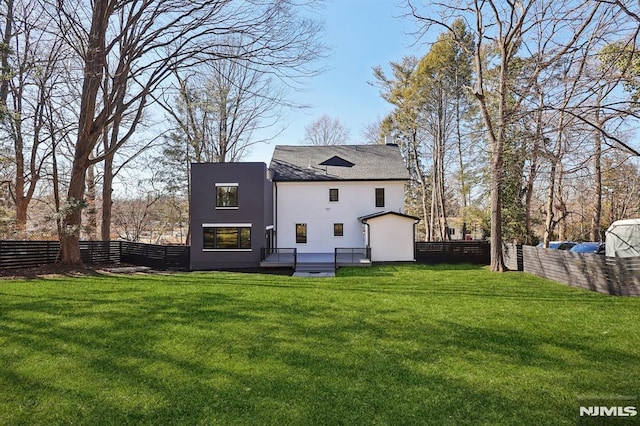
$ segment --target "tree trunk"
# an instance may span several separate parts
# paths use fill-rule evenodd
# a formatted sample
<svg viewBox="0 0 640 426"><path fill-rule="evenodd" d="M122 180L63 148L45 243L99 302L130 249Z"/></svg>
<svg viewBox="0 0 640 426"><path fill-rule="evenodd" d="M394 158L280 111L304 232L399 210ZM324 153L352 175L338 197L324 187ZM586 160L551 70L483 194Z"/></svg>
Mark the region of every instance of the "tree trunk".
<svg viewBox="0 0 640 426"><path fill-rule="evenodd" d="M557 157L553 157L549 177L549 185L545 207L546 208L545 225L543 240L544 247L548 248L550 240L552 236L555 225L554 224L554 207L555 185Z"/></svg>
<svg viewBox="0 0 640 426"><path fill-rule="evenodd" d="M0 51L0 71L3 76L9 76L11 73L11 68L9 62L9 58L12 52L10 48L13 35L12 31L14 22L13 15L13 8L14 0L6 0L5 21L2 43L3 47ZM10 78L4 78L0 79L0 115L6 114L6 110L10 79Z"/></svg>
<svg viewBox="0 0 640 426"><path fill-rule="evenodd" d="M80 106L80 112L77 141L76 141L66 204L64 209L63 228L63 235L61 240L62 260L64 264L78 266L82 265L79 246L79 234L82 223L81 211L84 196L86 172L89 162L89 158L105 125L104 113L96 119L96 107L98 95L101 86L105 62L105 40L109 17L111 12L109 1L105 0L95 0L93 4L93 10L91 28L88 35L87 46L84 61L84 75Z"/></svg>
<svg viewBox="0 0 640 426"><path fill-rule="evenodd" d="M533 146L530 163L529 172L526 185L525 202L525 226L526 238L524 242L526 244L532 244L532 239L533 233L532 228L531 207L533 198L534 184L537 176L538 160L540 149L540 143L544 144L543 127L543 120L542 107L537 112L536 127L536 131L533 142ZM539 91L539 105L543 105L544 98L543 94Z"/></svg>
<svg viewBox="0 0 640 426"><path fill-rule="evenodd" d="M95 164L90 164L87 170L86 186L87 190L86 197L87 206L86 211L86 215L87 223L84 230L88 240L93 241L97 241L97 217L96 194Z"/></svg>
<svg viewBox="0 0 640 426"><path fill-rule="evenodd" d="M507 62L506 52L503 52L503 61L500 71L500 101L498 115L498 121L495 126L489 110L488 101L485 96L483 86L483 74L481 41L479 38L475 54L475 66L477 75L476 86L474 95L478 100L490 147L491 163L490 174L491 180L490 203L491 215L490 234L490 267L492 272L502 272L506 270L503 259L502 218L502 187L504 155L504 143L506 106Z"/></svg>
<svg viewBox="0 0 640 426"><path fill-rule="evenodd" d="M102 212L101 235L102 241L111 241L111 230L112 210L113 200L112 202L113 186L113 156L109 155L104 160L104 170L102 194Z"/></svg>
<svg viewBox="0 0 640 426"><path fill-rule="evenodd" d="M494 145L492 150L491 173L492 186L491 187L491 234L490 241L491 261L491 270L495 272L503 272L505 269L502 250L502 185L503 163L502 142L499 138Z"/></svg>
<svg viewBox="0 0 640 426"><path fill-rule="evenodd" d="M14 192L14 199L16 222L16 230L18 239L26 239L27 235L26 231L27 213L28 201L26 204L24 195L26 185L25 174L24 145L22 137L21 124L17 119L13 125L15 158L16 170Z"/></svg>
<svg viewBox="0 0 640 426"><path fill-rule="evenodd" d="M467 189L466 176L464 162L464 157L462 147L462 138L461 123L462 119L460 109L460 94L456 94L456 139L459 171L458 176L461 190L460 194L462 203L462 222L466 224L466 211L469 203L467 197ZM463 240L465 237L463 234Z"/></svg>
<svg viewBox="0 0 640 426"><path fill-rule="evenodd" d="M412 139L409 154L410 152L411 161L413 161L421 188L421 201L423 214L423 218L425 225L425 241L431 241L431 233L432 226L430 223L429 213L427 203L427 190L428 186L423 172L420 166L417 136L417 133L414 129L411 136Z"/></svg>
<svg viewBox="0 0 640 426"><path fill-rule="evenodd" d="M556 209L559 214L557 223L558 231L558 239L562 241L567 240L567 223L568 211L564 197L564 189L563 185L564 169L562 162L561 161L558 165L557 181L556 190L556 202L557 200Z"/></svg>
<svg viewBox="0 0 640 426"><path fill-rule="evenodd" d="M52 144L52 181L54 202L55 206L56 218L56 226L58 237L60 240L63 234L62 231L62 225L60 215L61 204L60 201L59 174L58 169L56 147L57 149L57 143L54 141Z"/></svg>
<svg viewBox="0 0 640 426"><path fill-rule="evenodd" d="M590 237L590 241L600 241L602 236L601 233L602 211L602 172L601 168L602 150L602 139L601 134L597 129L594 133L594 186L595 197L593 209L593 214L591 222ZM602 125L599 115L599 110L596 108L595 122L600 129Z"/></svg>
<svg viewBox="0 0 640 426"><path fill-rule="evenodd" d="M81 213L85 187L84 188L86 170L87 166L86 161L82 156L77 155L73 163L72 173L69 186L66 205L62 208L65 214L62 223L62 229L63 235L61 240L62 262L67 265L81 266L82 262L80 254L79 243L80 230L82 223Z"/></svg>

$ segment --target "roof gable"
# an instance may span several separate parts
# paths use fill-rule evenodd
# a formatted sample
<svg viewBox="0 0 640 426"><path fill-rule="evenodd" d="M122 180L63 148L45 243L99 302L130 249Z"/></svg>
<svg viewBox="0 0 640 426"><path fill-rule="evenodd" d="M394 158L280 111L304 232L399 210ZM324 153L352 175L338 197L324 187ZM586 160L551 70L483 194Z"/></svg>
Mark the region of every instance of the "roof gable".
<svg viewBox="0 0 640 426"><path fill-rule="evenodd" d="M421 220L418 217L392 211L380 211L382 212L377 212L364 216L357 218L362 223L366 223L370 220L390 215L408 219L419 222Z"/></svg>

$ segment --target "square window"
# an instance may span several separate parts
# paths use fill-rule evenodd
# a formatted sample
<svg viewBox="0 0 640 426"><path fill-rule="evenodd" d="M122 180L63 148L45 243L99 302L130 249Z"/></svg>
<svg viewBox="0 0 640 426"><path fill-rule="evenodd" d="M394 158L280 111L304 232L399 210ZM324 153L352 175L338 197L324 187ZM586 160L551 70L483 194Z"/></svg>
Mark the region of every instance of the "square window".
<svg viewBox="0 0 640 426"><path fill-rule="evenodd" d="M230 186L220 185L216 185L216 208L238 208L238 185Z"/></svg>
<svg viewBox="0 0 640 426"><path fill-rule="evenodd" d="M375 206L378 207L384 207L385 205L385 189L383 188L376 188L375 191Z"/></svg>
<svg viewBox="0 0 640 426"><path fill-rule="evenodd" d="M303 243L301 244L307 243L307 224L302 223L304 224L296 224L296 243Z"/></svg>
<svg viewBox="0 0 640 426"><path fill-rule="evenodd" d="M334 236L343 236L343 231L344 231L342 223L334 223Z"/></svg>
<svg viewBox="0 0 640 426"><path fill-rule="evenodd" d="M329 189L329 201L332 202L338 202L339 200L339 190L336 188L332 188L334 189Z"/></svg>

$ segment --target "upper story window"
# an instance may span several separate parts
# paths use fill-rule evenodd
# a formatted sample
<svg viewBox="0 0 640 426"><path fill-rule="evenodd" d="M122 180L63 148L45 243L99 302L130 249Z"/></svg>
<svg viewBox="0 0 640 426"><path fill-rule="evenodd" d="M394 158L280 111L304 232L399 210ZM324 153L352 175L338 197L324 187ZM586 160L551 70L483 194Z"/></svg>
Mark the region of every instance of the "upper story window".
<svg viewBox="0 0 640 426"><path fill-rule="evenodd" d="M338 202L339 200L339 190L336 188L333 188L329 189L329 201L332 202Z"/></svg>
<svg viewBox="0 0 640 426"><path fill-rule="evenodd" d="M376 188L375 191L375 206L378 207L384 207L385 205L385 189L383 188Z"/></svg>
<svg viewBox="0 0 640 426"><path fill-rule="evenodd" d="M334 236L344 236L344 227L343 223L334 223Z"/></svg>
<svg viewBox="0 0 640 426"><path fill-rule="evenodd" d="M238 208L238 183L216 183L216 208L222 208L220 209L229 208Z"/></svg>

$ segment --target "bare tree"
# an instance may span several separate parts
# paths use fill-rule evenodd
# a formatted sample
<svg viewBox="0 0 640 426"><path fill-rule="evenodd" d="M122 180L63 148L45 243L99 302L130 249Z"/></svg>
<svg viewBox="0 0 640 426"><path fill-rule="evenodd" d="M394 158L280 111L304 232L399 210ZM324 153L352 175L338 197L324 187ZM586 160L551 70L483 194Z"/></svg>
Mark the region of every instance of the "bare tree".
<svg viewBox="0 0 640 426"><path fill-rule="evenodd" d="M149 238L148 242L154 244L152 232L153 230L152 223L154 219L153 208L160 198L156 193L152 192L147 193L133 198L117 200L114 218L114 226L119 238L128 241L137 242L141 242L144 236Z"/></svg>
<svg viewBox="0 0 640 426"><path fill-rule="evenodd" d="M379 119L369 123L364 126L361 132L362 137L366 144L381 144L385 142L384 137L385 137L384 133L382 129L382 120Z"/></svg>
<svg viewBox="0 0 640 426"><path fill-rule="evenodd" d="M522 103L529 96L538 76L572 49L591 25L595 16L600 10L600 4L578 4L568 1L549 2L534 0L522 2L502 2L491 0L457 1L445 4L436 4L436 14L422 13L414 1L407 0L412 14L423 26L422 31L426 31L435 25L446 29L455 34L451 25L455 19L463 19L473 23L472 29L476 45L468 52L474 59L475 84L472 90L482 116L490 153L491 203L491 269L496 272L505 270L502 252L502 212L504 153L507 131ZM534 52L535 63L531 68L528 76L519 76L529 82L515 91L512 73L520 52ZM495 84L489 87L488 73L495 75ZM465 44L458 40L463 49Z"/></svg>
<svg viewBox="0 0 640 426"><path fill-rule="evenodd" d="M81 264L78 244L85 187L85 175L90 164L99 162L122 146L135 131L151 98L150 94L159 89L179 70L203 62L229 58L225 48L229 36L239 41L240 57L261 68L269 67L275 78L290 79L307 75L312 71L308 66L318 55L317 34L320 28L314 21L297 17L296 8L301 6L295 0L281 1L242 2L231 0L168 0L148 1L126 0L79 0L62 2L47 0L47 4L55 11L59 31L76 50L83 63L82 95L80 101L80 116L63 222L62 259L65 264ZM118 120L125 115L130 115L130 125L122 131L115 144L94 158L90 158L106 127L118 127ZM107 87L104 82L107 77L113 83Z"/></svg>
<svg viewBox="0 0 640 426"><path fill-rule="evenodd" d="M178 92L174 97L158 99L168 116L173 128L163 137L166 143L163 155L169 168L186 181L188 177L188 166L190 162L238 162L252 146L269 141L282 130L278 125L282 110L287 104L285 91L268 72L258 69L248 61L240 59L221 59L214 62L201 64L197 67L175 73L176 86L171 93ZM228 57L238 57L241 53L231 41L228 50Z"/></svg>
<svg viewBox="0 0 640 426"><path fill-rule="evenodd" d="M350 131L338 118L332 118L325 114L320 117L305 127L305 142L315 145L341 145L349 143Z"/></svg>
<svg viewBox="0 0 640 426"><path fill-rule="evenodd" d="M47 125L49 111L52 107L52 98L56 96L56 86L63 79L60 64L67 53L61 39L57 35L48 33L46 29L53 21L43 13L42 7L36 2L21 0L5 2L4 16L6 21L3 31L3 39L4 45L0 59L3 69L3 77L0 86L0 94L2 130L7 140L11 142L14 174L10 187L11 195L14 203L17 234L20 238L25 238L28 207L33 197L47 163L52 154L52 141L56 130Z"/></svg>

